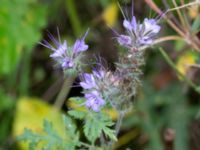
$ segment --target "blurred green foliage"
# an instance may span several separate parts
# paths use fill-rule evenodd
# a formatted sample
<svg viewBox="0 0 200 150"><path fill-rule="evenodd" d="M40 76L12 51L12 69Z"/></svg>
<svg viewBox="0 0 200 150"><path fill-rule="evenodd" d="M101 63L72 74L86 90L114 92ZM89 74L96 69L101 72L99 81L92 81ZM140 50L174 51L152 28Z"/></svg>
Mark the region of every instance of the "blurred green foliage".
<svg viewBox="0 0 200 150"><path fill-rule="evenodd" d="M175 83L171 84L163 89L159 90L160 91L156 90L151 86L150 82L145 82L144 87L144 91L137 102L134 103L135 111L126 118L123 125L125 129L134 127L142 129L142 134L147 135L148 144L145 146L147 149L158 150L164 149L164 146L166 146L166 143L164 143L166 137L167 131L172 129L173 133L171 137L174 141L174 150L187 150L189 149L188 145L189 141L188 135L190 134L189 125L194 118L195 120L195 114L197 114L197 107L192 107L188 105L186 100L182 89L179 83Z"/></svg>
<svg viewBox="0 0 200 150"><path fill-rule="evenodd" d="M0 149L1 147L1 146L7 144L5 143L9 140L8 136L10 132L10 130L12 126L11 122L12 122L14 110L15 103L14 99L10 96L5 94L5 90L4 92L1 88L0 90L0 117L1 121L0 126Z"/></svg>
<svg viewBox="0 0 200 150"><path fill-rule="evenodd" d="M2 58L0 60L0 64L1 66L0 71L0 75L7 75L15 70L19 61L20 57L27 57L23 55L27 53L26 51L30 51L40 39L41 37L41 30L46 24L46 7L44 4L40 4L37 0L1 0L0 3L0 21L1 19L0 26L0 54Z"/></svg>
<svg viewBox="0 0 200 150"><path fill-rule="evenodd" d="M0 117L1 121L0 130L0 145L9 148L7 142L10 142L10 133L12 125L11 125L13 117L15 102L15 98L14 93L16 92L14 88L19 89L21 88L22 91L27 91L29 79L28 79L30 67L30 62L31 52L33 48L40 39L42 34L41 35L42 28L44 28L47 22L46 18L47 12L46 14L47 7L45 4L41 4L36 0L1 0L0 3L0 57L1 55L0 64L0 79L8 79L2 82L0 89ZM17 82L14 80L19 80L20 84L16 87L12 82ZM16 77L20 69L20 80ZM19 62L24 62L23 65ZM22 85L20 88L19 86Z"/></svg>

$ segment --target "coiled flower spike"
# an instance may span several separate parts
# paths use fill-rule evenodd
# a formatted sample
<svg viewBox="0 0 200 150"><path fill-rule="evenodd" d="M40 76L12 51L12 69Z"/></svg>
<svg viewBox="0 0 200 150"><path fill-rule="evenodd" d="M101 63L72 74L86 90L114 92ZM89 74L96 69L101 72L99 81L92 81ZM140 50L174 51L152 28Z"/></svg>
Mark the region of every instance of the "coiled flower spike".
<svg viewBox="0 0 200 150"><path fill-rule="evenodd" d="M61 43L60 38L61 37L59 37L59 41L54 38L52 34L49 33L48 36L52 41L55 46L55 47L50 44L45 40L43 40L43 43L39 43L42 45L52 50L52 54L49 56L52 58L64 69L62 70L71 69L76 69L77 66L79 62L81 52L85 51L88 49L88 45L84 43L86 42L84 41L89 31L88 29L83 37L84 38L77 39L72 47L68 46L67 42L65 39L63 43ZM57 35L59 36L59 34Z"/></svg>
<svg viewBox="0 0 200 150"><path fill-rule="evenodd" d="M141 23L137 22L136 18L133 14L133 5L132 8L132 14L131 19L128 19L125 15L122 10L121 10L124 17L123 26L126 30L126 33L128 34L118 34L117 32L117 40L119 44L126 47L127 48L139 48L139 47L144 45L148 45L152 43L155 37L160 30L161 28L158 24L158 20L154 19L150 19L146 18L144 19L143 23L139 24Z"/></svg>
<svg viewBox="0 0 200 150"><path fill-rule="evenodd" d="M84 89L84 93L86 101L85 102L85 106L90 109L91 109L96 112L99 112L102 106L103 107L105 105L105 101L102 97L102 92L100 91L99 82L101 82L102 78L104 77L105 73L103 70L95 70L91 73L93 74L84 73L82 76L80 84L83 89Z"/></svg>

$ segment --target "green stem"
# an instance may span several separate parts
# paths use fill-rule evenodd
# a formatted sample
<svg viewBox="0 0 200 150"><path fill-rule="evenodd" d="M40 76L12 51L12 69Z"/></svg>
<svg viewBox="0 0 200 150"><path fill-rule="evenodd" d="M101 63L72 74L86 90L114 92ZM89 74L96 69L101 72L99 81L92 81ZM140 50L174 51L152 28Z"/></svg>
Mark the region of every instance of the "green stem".
<svg viewBox="0 0 200 150"><path fill-rule="evenodd" d="M31 64L31 56L32 52L31 50L28 50L24 51L24 57L22 57L22 67L20 68L21 70L20 75L19 90L19 94L22 95L28 95L29 83L30 66Z"/></svg>
<svg viewBox="0 0 200 150"><path fill-rule="evenodd" d="M68 94L71 88L71 86L73 83L76 77L76 75L71 75L73 76L70 76L66 79L65 80L61 89L56 99L54 106L59 109L61 109L62 105L63 105Z"/></svg>
<svg viewBox="0 0 200 150"><path fill-rule="evenodd" d="M163 50L164 49L160 47L159 50L162 55L166 61L176 72L179 76L181 76L182 79L189 85L193 88L194 88L194 90L200 94L200 89L199 91L198 86L193 83L192 80L189 79L178 70L175 63L171 60L167 53Z"/></svg>
<svg viewBox="0 0 200 150"><path fill-rule="evenodd" d="M118 133L119 133L122 122L122 121L124 117L124 112L119 112L119 116L115 127L115 134L117 138ZM113 149L114 141L115 140L112 140L109 145L109 150Z"/></svg>
<svg viewBox="0 0 200 150"><path fill-rule="evenodd" d="M101 133L100 140L101 144L101 148L105 149L106 146L104 145L106 144L105 139L103 133Z"/></svg>
<svg viewBox="0 0 200 150"><path fill-rule="evenodd" d="M116 124L115 131L115 135L117 136L120 130L120 129L124 115L124 112L120 112L119 115L119 117Z"/></svg>
<svg viewBox="0 0 200 150"><path fill-rule="evenodd" d="M75 5L74 0L66 0L66 8L69 15L68 14L72 27L73 31L77 37L78 35L79 37L79 35L81 32L81 24L79 20L80 20L77 13Z"/></svg>
<svg viewBox="0 0 200 150"><path fill-rule="evenodd" d="M88 144L80 141L79 143L84 146L89 148L92 147Z"/></svg>

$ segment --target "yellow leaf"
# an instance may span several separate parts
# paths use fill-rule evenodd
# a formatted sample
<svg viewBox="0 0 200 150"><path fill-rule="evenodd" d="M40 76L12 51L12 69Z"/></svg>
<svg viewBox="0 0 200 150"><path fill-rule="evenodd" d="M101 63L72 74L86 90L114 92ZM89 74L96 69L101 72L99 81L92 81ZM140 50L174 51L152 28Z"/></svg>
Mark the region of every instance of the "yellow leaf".
<svg viewBox="0 0 200 150"><path fill-rule="evenodd" d="M198 5L194 5L190 7L189 10L189 15L192 19L196 19L194 18L198 17L199 13L199 6Z"/></svg>
<svg viewBox="0 0 200 150"><path fill-rule="evenodd" d="M118 7L116 3L113 3L109 5L104 11L102 15L102 17L105 22L109 27L113 27L117 19L118 15Z"/></svg>
<svg viewBox="0 0 200 150"><path fill-rule="evenodd" d="M118 116L118 115L117 111L113 109L108 109L106 108L102 110L103 112L109 115L112 119L113 120L117 120ZM68 101L67 104L68 107L71 108L75 109L76 110L86 112L87 111L85 107L86 106L79 106L75 103L71 101Z"/></svg>
<svg viewBox="0 0 200 150"><path fill-rule="evenodd" d="M190 52L187 52L180 56L178 60L176 65L178 70L180 70L178 71L184 75L186 75L188 70L188 67L193 64L195 64L195 63L197 59L197 57L193 53L189 51Z"/></svg>
<svg viewBox="0 0 200 150"><path fill-rule="evenodd" d="M62 120L62 114L58 110L46 103L41 100L36 98L31 98L26 97L19 99L17 103L16 112L14 119L13 130L13 135L14 137L18 136L22 134L24 130L24 128L28 128L37 133L41 133L44 119L45 119L53 123L54 130L55 129L58 133L58 134L62 136L63 134L64 126ZM28 150L28 146L27 142L19 142L19 145L20 149L24 150Z"/></svg>

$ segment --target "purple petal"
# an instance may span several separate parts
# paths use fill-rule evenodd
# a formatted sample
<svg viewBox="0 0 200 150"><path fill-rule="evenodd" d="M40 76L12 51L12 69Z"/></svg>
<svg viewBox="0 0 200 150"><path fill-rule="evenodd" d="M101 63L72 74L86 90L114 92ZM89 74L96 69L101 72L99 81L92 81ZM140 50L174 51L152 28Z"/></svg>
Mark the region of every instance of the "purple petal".
<svg viewBox="0 0 200 150"><path fill-rule="evenodd" d="M136 31L137 27L136 17L134 16L133 16L131 21L131 25L133 30Z"/></svg>
<svg viewBox="0 0 200 150"><path fill-rule="evenodd" d="M73 47L73 49L74 53L78 53L84 51L88 49L88 45L86 45L84 41L81 39L77 39Z"/></svg>
<svg viewBox="0 0 200 150"><path fill-rule="evenodd" d="M58 48L56 49L52 49L55 51L49 56L54 58L61 57L66 53L67 47L67 43L65 40L63 44L59 44Z"/></svg>
<svg viewBox="0 0 200 150"><path fill-rule="evenodd" d="M67 68L72 68L74 65L73 61L71 59L67 58L65 58L63 63L62 64L62 68L66 69Z"/></svg>
<svg viewBox="0 0 200 150"><path fill-rule="evenodd" d="M85 89L89 89L93 88L93 85L89 84L85 82L80 82L81 87L83 87Z"/></svg>
<svg viewBox="0 0 200 150"><path fill-rule="evenodd" d="M73 47L73 49L74 53L78 53L84 51L86 51L88 49L88 45L86 45L84 41L89 31L89 28L82 39L77 39Z"/></svg>
<svg viewBox="0 0 200 150"><path fill-rule="evenodd" d="M152 43L154 41L152 39L147 36L143 37L143 38L139 40L140 44L144 45L148 45Z"/></svg>
<svg viewBox="0 0 200 150"><path fill-rule="evenodd" d="M59 46L60 44L49 31L48 34L49 39L51 39L56 46Z"/></svg>
<svg viewBox="0 0 200 150"><path fill-rule="evenodd" d="M93 72L94 76L98 78L98 79L102 79L105 75L105 71L101 69L99 70L93 70Z"/></svg>
<svg viewBox="0 0 200 150"><path fill-rule="evenodd" d="M131 30L132 30L132 27L131 22L125 19L123 22L123 25L126 29Z"/></svg>
<svg viewBox="0 0 200 150"><path fill-rule="evenodd" d="M159 32L161 28L157 23L155 19L149 19L145 18L144 21L145 28L145 32L151 32L155 34Z"/></svg>
<svg viewBox="0 0 200 150"><path fill-rule="evenodd" d="M96 85L95 80L92 74L84 73L83 76L83 80L84 81L80 82L80 84L84 89L90 89L95 87Z"/></svg>
<svg viewBox="0 0 200 150"><path fill-rule="evenodd" d="M103 105L105 105L105 101L100 97L99 93L95 90L89 93L85 94L86 102L85 101L85 106L92 109L93 111L98 112Z"/></svg>
<svg viewBox="0 0 200 150"><path fill-rule="evenodd" d="M119 44L125 46L127 46L131 45L131 37L124 35L120 35L117 39Z"/></svg>

